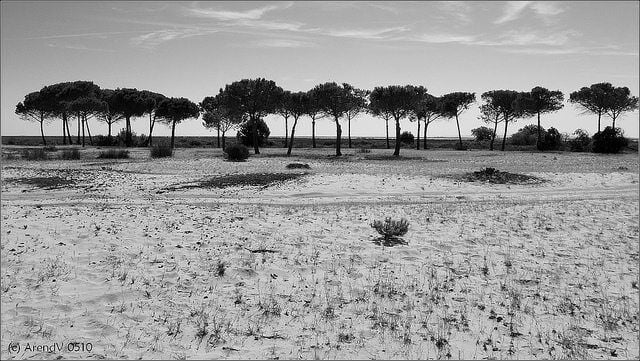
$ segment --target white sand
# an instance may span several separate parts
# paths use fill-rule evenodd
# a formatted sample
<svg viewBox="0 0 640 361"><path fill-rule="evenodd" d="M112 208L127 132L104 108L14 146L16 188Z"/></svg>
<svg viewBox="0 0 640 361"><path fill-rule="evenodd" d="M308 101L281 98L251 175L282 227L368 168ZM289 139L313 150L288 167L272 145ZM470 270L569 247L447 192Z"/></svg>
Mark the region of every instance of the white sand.
<svg viewBox="0 0 640 361"><path fill-rule="evenodd" d="M293 150L305 156L281 157L282 149L270 149L244 163L223 162L217 150L180 150L173 160L150 160L143 149L134 151L132 160L112 162L99 160L34 162L4 161L2 171L2 358L230 358L234 359L311 358L451 358L638 358L638 289L631 286L638 278L638 155L557 154L402 150L408 161L367 160L363 157L388 155L388 150L367 154L351 153L341 161L327 156L332 151ZM284 168L290 162L306 162L312 167L304 178L270 187L236 187L221 189L165 189L216 175L272 172L301 173ZM444 176L479 170L485 166L537 176L548 181L537 185L494 185L458 182ZM408 245L382 247L371 242L378 236L368 223L388 216L409 219ZM92 353L9 354L9 342L47 343L73 340L93 343ZM15 177L67 177L77 182L73 188L45 190L11 182ZM220 260L227 266L223 277L215 273ZM251 253L260 249L277 251L272 253Z"/></svg>

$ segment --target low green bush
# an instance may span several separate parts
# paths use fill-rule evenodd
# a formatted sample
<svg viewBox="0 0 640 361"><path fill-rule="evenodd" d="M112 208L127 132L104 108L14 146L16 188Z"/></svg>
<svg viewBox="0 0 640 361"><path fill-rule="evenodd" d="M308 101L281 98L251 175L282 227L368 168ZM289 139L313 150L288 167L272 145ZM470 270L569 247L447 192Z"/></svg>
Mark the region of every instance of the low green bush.
<svg viewBox="0 0 640 361"><path fill-rule="evenodd" d="M249 156L249 151L247 147L242 144L237 143L227 146L224 150L224 154L226 159L230 161L245 161Z"/></svg>
<svg viewBox="0 0 640 361"><path fill-rule="evenodd" d="M99 159L122 159L129 158L129 152L128 150L118 149L111 149L109 150L100 152L98 156Z"/></svg>
<svg viewBox="0 0 640 361"><path fill-rule="evenodd" d="M165 144L155 144L150 150L150 154L152 158L172 157L173 153L173 149L169 145Z"/></svg>

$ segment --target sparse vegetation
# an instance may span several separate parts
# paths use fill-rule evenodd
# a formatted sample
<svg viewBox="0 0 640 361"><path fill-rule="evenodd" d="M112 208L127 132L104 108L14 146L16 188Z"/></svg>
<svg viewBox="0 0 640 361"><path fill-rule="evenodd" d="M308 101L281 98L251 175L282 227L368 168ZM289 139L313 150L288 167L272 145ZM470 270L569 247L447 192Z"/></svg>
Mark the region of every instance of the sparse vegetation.
<svg viewBox="0 0 640 361"><path fill-rule="evenodd" d="M309 164L303 163L291 163L286 166L287 169L310 169L310 168Z"/></svg>
<svg viewBox="0 0 640 361"><path fill-rule="evenodd" d="M624 137L622 132L620 128L612 128L607 126L604 130L593 135L593 139L592 146L593 152L598 153L618 153L622 151L628 144L628 140Z"/></svg>
<svg viewBox="0 0 640 361"><path fill-rule="evenodd" d="M460 177L461 180L469 182L474 182L478 181L499 184L531 184L544 182L543 180L536 177L527 175L503 172L491 167L487 167L479 171L468 173Z"/></svg>
<svg viewBox="0 0 640 361"><path fill-rule="evenodd" d="M235 143L228 146L224 149L225 158L230 161L239 162L247 160L249 156L249 152L248 148L244 145L239 143Z"/></svg>
<svg viewBox="0 0 640 361"><path fill-rule="evenodd" d="M22 158L29 161L34 161L45 160L49 159L48 155L47 154L43 148L38 148L36 149L24 149L22 152Z"/></svg>
<svg viewBox="0 0 640 361"><path fill-rule="evenodd" d="M586 131L581 129L577 129L574 133L574 138L570 140L569 145L572 152L591 152L591 138Z"/></svg>
<svg viewBox="0 0 640 361"><path fill-rule="evenodd" d="M369 225L374 229L387 240L395 238L402 236L406 234L409 228L409 222L403 218L399 220L392 220L391 217L387 217L384 221L376 220Z"/></svg>
<svg viewBox="0 0 640 361"><path fill-rule="evenodd" d="M172 157L173 153L173 150L170 145L166 144L157 144L150 148L150 154L152 158Z"/></svg>
<svg viewBox="0 0 640 361"><path fill-rule="evenodd" d="M128 150L118 149L111 149L109 150L100 152L98 156L99 159L124 159L129 158L129 152Z"/></svg>
<svg viewBox="0 0 640 361"><path fill-rule="evenodd" d="M71 149L66 149L62 151L61 155L61 159L66 160L78 160L82 157L80 157L80 152L77 148L73 148Z"/></svg>

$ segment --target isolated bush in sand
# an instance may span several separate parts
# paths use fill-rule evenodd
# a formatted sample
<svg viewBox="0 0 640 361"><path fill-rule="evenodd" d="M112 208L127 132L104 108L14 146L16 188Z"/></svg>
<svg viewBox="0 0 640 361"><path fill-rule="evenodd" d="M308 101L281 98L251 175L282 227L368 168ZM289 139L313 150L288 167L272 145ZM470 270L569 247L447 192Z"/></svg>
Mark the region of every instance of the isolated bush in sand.
<svg viewBox="0 0 640 361"><path fill-rule="evenodd" d="M236 143L226 147L224 150L224 155L226 160L233 161L245 161L249 156L249 150L245 145Z"/></svg>
<svg viewBox="0 0 640 361"><path fill-rule="evenodd" d="M403 218L399 221L390 219L392 217L386 217L384 222L377 220L370 224L371 227L375 229L379 234L383 236L385 240L393 239L406 234L409 228L409 224L407 220Z"/></svg>

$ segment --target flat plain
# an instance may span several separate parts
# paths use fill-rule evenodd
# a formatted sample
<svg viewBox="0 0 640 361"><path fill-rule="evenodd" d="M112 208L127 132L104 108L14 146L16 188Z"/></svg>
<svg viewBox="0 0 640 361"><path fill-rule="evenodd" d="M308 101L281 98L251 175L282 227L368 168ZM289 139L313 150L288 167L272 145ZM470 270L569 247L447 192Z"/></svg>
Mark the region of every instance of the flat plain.
<svg viewBox="0 0 640 361"><path fill-rule="evenodd" d="M504 152L403 149L401 159L390 158L391 150L371 150L370 154L347 148L342 158L331 157L332 149L295 149L292 157L283 157L284 150L270 148L244 162L225 162L217 149L178 149L172 159L150 159L147 149L133 148L130 159L114 160L96 159L99 149L81 150L82 160L2 160L1 359L28 358L136 359L141 358L320 359L638 359L639 190L638 154L602 155L583 153ZM48 344L63 341L92 342L92 352L8 353L9 342ZM538 177L542 182L506 184L467 181L461 176L486 168ZM409 232L394 243L383 242L369 223L389 217L409 220ZM289 163L307 163L310 169L287 169ZM4 156L16 150L3 146Z"/></svg>

